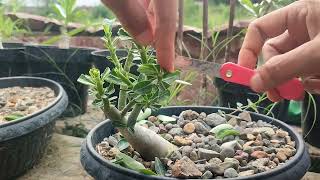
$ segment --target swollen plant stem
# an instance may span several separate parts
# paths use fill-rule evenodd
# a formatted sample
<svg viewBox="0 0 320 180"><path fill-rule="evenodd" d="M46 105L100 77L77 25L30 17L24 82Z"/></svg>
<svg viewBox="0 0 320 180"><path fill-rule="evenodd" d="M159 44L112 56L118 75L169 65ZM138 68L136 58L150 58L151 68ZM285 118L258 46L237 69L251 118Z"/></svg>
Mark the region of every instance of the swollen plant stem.
<svg viewBox="0 0 320 180"><path fill-rule="evenodd" d="M62 32L61 40L59 44L59 48L64 49L69 49L70 47L70 38L68 34L67 27L67 26L63 27L62 26L61 34Z"/></svg>
<svg viewBox="0 0 320 180"><path fill-rule="evenodd" d="M120 86L120 89L118 103L118 109L121 111L125 108L126 104L127 94L126 89L128 88L125 86Z"/></svg>
<svg viewBox="0 0 320 180"><path fill-rule="evenodd" d="M161 158L165 158L169 156L174 151L179 149L174 145L162 137L160 135L149 129L139 125L135 125L134 127L134 131L133 133L128 130L128 128L118 128L121 133L125 138L138 153L146 160L151 161L155 159L155 157Z"/></svg>

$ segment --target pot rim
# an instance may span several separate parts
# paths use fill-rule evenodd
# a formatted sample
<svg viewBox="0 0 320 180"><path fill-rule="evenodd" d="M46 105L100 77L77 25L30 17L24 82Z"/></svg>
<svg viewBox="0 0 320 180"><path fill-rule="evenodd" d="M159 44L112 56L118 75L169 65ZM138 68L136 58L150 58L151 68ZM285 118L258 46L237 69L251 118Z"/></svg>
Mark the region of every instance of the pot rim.
<svg viewBox="0 0 320 180"><path fill-rule="evenodd" d="M285 164L268 171L248 176L233 178L228 178L228 180L244 180L249 178L252 179L257 178L261 178L266 176L275 175L279 174L279 172L284 172L289 169L297 163L304 154L306 148L303 140L301 136L292 128L288 125L281 121L270 117L265 115L260 114L253 112L249 112L250 114L262 119L271 121L267 122L273 124L287 131L292 139L295 141L296 145L295 147L297 150L296 154L289 160ZM107 124L112 122L109 120L105 120L92 129L88 134L86 138L85 145L89 152L93 157L96 161L109 168L122 174L125 174L129 176L132 176L143 179L146 178L158 180L177 180L177 178L168 177L162 176L148 176L126 168L116 166L112 163L103 158L95 149L93 146L92 139L93 134L100 128ZM221 107L205 106L170 106L163 108L160 110L171 109L175 109L177 108L182 110L191 109L195 111L203 109L219 110L226 111L233 111L237 110L239 112L243 112L236 109L230 108ZM191 180L196 180L195 178Z"/></svg>
<svg viewBox="0 0 320 180"><path fill-rule="evenodd" d="M42 113L50 109L54 106L62 99L64 90L63 90L62 86L58 83L49 79L37 77L18 76L14 77L10 77L0 78L0 82L3 81L14 79L15 80L25 80L23 79L36 80L46 82L53 84L58 90L58 92L55 92L56 97L54 98L56 99L44 108L42 109L17 120L5 123L0 125L0 129L4 127L5 127L19 123L25 121ZM51 90L55 90L53 88L49 87ZM9 86L7 87L11 87L13 86ZM33 87L32 85L31 87Z"/></svg>

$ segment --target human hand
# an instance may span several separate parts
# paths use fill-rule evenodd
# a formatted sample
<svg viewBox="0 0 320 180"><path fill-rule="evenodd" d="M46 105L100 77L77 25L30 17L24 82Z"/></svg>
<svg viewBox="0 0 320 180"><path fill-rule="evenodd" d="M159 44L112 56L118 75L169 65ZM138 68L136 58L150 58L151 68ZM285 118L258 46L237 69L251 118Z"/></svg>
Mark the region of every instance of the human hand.
<svg viewBox="0 0 320 180"><path fill-rule="evenodd" d="M256 65L258 55L262 49L263 58L267 62L256 70L256 74L251 80L251 88L258 92L268 91L269 100L276 101L282 100L278 93L274 88L279 85L295 77L301 77L306 90L312 93L320 93L320 6L320 1L316 0L300 0L288 6L275 11L254 21L250 24L242 47L239 54L239 64L246 67L253 69Z"/></svg>
<svg viewBox="0 0 320 180"><path fill-rule="evenodd" d="M177 20L177 0L102 0L102 2L112 10L119 20L124 28L134 37L137 42L143 45L152 45L156 48L158 62L160 66L170 72L174 71L175 45L176 22Z"/></svg>

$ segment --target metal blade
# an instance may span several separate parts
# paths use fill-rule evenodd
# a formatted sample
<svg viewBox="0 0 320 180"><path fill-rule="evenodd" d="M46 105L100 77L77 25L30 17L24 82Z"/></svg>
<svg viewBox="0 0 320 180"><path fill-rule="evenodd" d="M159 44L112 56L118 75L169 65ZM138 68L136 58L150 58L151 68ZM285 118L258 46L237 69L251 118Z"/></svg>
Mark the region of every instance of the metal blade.
<svg viewBox="0 0 320 180"><path fill-rule="evenodd" d="M220 77L220 72L221 64L204 61L190 58L183 58L183 61L181 58L179 64L175 66L182 68L187 69L197 70L198 72L206 74L212 77Z"/></svg>

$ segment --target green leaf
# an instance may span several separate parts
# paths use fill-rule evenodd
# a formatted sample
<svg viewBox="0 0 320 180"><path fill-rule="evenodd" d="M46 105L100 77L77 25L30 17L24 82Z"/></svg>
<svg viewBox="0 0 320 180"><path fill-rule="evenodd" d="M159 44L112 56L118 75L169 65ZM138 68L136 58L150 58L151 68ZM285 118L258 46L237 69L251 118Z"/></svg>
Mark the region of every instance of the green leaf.
<svg viewBox="0 0 320 180"><path fill-rule="evenodd" d="M158 157L155 157L155 170L158 175L163 176L164 176L166 172L166 168L165 167L162 163Z"/></svg>
<svg viewBox="0 0 320 180"><path fill-rule="evenodd" d="M138 71L139 72L148 76L157 75L160 73L160 65L156 64L143 64L139 66Z"/></svg>
<svg viewBox="0 0 320 180"><path fill-rule="evenodd" d="M148 120L140 120L136 123L140 125L145 124L149 122Z"/></svg>
<svg viewBox="0 0 320 180"><path fill-rule="evenodd" d="M118 143L116 147L120 150L118 151L122 151L128 148L129 146L129 142L128 144L127 140L123 139L121 139Z"/></svg>
<svg viewBox="0 0 320 180"><path fill-rule="evenodd" d="M221 124L217 126L210 130L210 132L216 134L223 130L228 129L233 129L234 127L232 125L228 124Z"/></svg>
<svg viewBox="0 0 320 180"><path fill-rule="evenodd" d="M146 94L150 93L152 90L153 85L151 81L145 80L147 81L142 81L137 83L133 88L132 90L136 93L139 94L143 95Z"/></svg>
<svg viewBox="0 0 320 180"><path fill-rule="evenodd" d="M157 117L160 121L165 122L176 122L176 118L170 117L171 116L162 115L158 115Z"/></svg>
<svg viewBox="0 0 320 180"><path fill-rule="evenodd" d="M251 1L252 0L239 0L240 4L252 14L255 16L259 15L258 14L258 13L255 6L254 5Z"/></svg>
<svg viewBox="0 0 320 180"><path fill-rule="evenodd" d="M135 171L139 172L143 169L145 169L145 167L139 162L127 155L123 153L119 152L116 156L116 159L122 159L121 163L119 164L122 166Z"/></svg>
<svg viewBox="0 0 320 180"><path fill-rule="evenodd" d="M149 169L140 169L139 172L146 175L158 175L156 173Z"/></svg>
<svg viewBox="0 0 320 180"><path fill-rule="evenodd" d="M95 84L91 77L87 75L81 74L77 81L82 84L90 86L95 86Z"/></svg>
<svg viewBox="0 0 320 180"><path fill-rule="evenodd" d="M8 115L3 118L7 121L12 121L17 120L25 116L23 115L18 113L15 113Z"/></svg>
<svg viewBox="0 0 320 180"><path fill-rule="evenodd" d="M188 85L191 86L192 84L188 82L181 80L175 80L176 83L184 85Z"/></svg>
<svg viewBox="0 0 320 180"><path fill-rule="evenodd" d="M165 73L162 80L163 81L169 84L170 84L179 78L180 74L180 72L178 71L173 72L175 73Z"/></svg>
<svg viewBox="0 0 320 180"><path fill-rule="evenodd" d="M138 115L137 121L139 121L147 119L151 114L151 109L150 108L146 108L144 112L140 112L139 117Z"/></svg>
<svg viewBox="0 0 320 180"><path fill-rule="evenodd" d="M101 78L104 80L106 80L110 73L110 69L108 66L101 75Z"/></svg>
<svg viewBox="0 0 320 180"><path fill-rule="evenodd" d="M222 139L227 136L234 135L234 136L238 136L240 133L240 132L234 129L224 129L220 131L216 134L215 135L217 138Z"/></svg>

